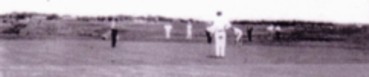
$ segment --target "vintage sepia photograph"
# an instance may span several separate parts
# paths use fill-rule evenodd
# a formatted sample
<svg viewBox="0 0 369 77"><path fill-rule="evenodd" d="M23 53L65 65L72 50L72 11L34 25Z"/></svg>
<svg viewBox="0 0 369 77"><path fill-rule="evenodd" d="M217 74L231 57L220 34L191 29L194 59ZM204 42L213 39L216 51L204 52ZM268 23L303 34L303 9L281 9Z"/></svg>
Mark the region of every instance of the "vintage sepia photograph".
<svg viewBox="0 0 369 77"><path fill-rule="evenodd" d="M0 0L0 77L369 77L369 0Z"/></svg>

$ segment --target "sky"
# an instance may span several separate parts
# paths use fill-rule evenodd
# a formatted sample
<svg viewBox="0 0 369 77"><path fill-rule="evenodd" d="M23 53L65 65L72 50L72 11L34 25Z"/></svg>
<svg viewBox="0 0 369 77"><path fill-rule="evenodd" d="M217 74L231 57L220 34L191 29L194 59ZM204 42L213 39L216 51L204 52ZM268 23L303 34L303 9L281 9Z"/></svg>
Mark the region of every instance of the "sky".
<svg viewBox="0 0 369 77"><path fill-rule="evenodd" d="M298 20L321 21L344 23L369 23L369 0L0 0L0 13L21 12L55 13L63 15L69 14L70 15L82 15L86 16L105 15L116 15L123 14L140 16L151 15L158 15L177 18L191 18L203 20L210 20L215 17L215 11L222 11L227 19L234 20L240 19L257 20Z"/></svg>

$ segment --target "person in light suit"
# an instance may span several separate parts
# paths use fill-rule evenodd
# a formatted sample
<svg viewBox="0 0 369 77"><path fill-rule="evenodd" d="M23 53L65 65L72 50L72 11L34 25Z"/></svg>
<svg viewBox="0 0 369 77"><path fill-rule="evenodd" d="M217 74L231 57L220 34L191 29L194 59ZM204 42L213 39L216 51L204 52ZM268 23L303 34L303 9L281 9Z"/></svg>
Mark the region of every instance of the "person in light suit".
<svg viewBox="0 0 369 77"><path fill-rule="evenodd" d="M218 11L216 14L217 17L216 18L213 22L213 25L207 28L207 29L209 32L214 34L215 42L215 57L218 58L224 58L226 54L226 30L232 27L231 26L231 25L229 21L225 20L222 16L222 12Z"/></svg>

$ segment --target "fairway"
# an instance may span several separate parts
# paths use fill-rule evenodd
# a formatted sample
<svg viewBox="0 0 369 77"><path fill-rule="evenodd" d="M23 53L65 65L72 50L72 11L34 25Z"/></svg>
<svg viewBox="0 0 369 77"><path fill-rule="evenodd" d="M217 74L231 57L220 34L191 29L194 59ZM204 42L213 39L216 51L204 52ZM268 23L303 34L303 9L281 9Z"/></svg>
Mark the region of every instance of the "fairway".
<svg viewBox="0 0 369 77"><path fill-rule="evenodd" d="M285 45L277 45L247 44L240 46L238 45L228 44L226 58L222 59L215 59L207 57L213 54L212 46L203 42L196 42L186 43L182 42L132 41L119 41L118 46L114 49L110 47L109 41L98 40L90 39L86 40L66 39L51 39L47 40L2 40L0 43L2 48L0 52L2 56L0 60L4 77L51 77L49 76L57 77L74 76L79 77L83 76L94 77L119 77L123 76L138 77L187 77L191 76L202 77L242 77L246 76L269 77L307 77L324 75L329 76L341 77L352 76L347 74L357 73L358 77L365 75L364 71L369 69L365 64L369 62L366 50L359 50L347 48L339 48L319 46L303 46L309 44L291 46ZM342 72L338 75L332 73ZM326 70L326 73L318 72Z"/></svg>

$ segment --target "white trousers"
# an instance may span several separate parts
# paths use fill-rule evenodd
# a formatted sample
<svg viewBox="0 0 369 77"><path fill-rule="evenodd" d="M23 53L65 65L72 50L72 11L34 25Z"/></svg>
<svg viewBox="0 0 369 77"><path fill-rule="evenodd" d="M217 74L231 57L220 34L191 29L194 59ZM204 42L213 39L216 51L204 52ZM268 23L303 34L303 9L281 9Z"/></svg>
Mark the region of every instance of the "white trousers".
<svg viewBox="0 0 369 77"><path fill-rule="evenodd" d="M166 39L170 39L171 37L171 29L165 29L165 37Z"/></svg>
<svg viewBox="0 0 369 77"><path fill-rule="evenodd" d="M241 42L241 40L243 35L241 32L240 34L236 34L236 42L239 42L237 43Z"/></svg>
<svg viewBox="0 0 369 77"><path fill-rule="evenodd" d="M225 56L226 44L226 33L224 32L215 32L215 36L214 34L215 38L215 55L218 56L224 57Z"/></svg>
<svg viewBox="0 0 369 77"><path fill-rule="evenodd" d="M192 39L192 27L193 26L189 25L187 27L187 34L186 38L188 39Z"/></svg>
<svg viewBox="0 0 369 77"><path fill-rule="evenodd" d="M170 39L171 37L171 35L172 25L165 25L164 27L165 33L165 37L166 39Z"/></svg>

